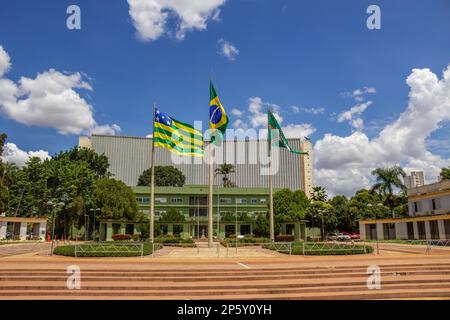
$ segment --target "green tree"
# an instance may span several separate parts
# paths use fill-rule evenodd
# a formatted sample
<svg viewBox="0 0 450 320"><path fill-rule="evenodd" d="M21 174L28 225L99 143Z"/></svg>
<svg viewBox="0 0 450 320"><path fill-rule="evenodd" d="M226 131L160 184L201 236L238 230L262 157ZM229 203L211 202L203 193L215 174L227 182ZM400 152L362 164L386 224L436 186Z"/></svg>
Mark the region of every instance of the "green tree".
<svg viewBox="0 0 450 320"><path fill-rule="evenodd" d="M299 190L293 192L289 189L282 189L274 194L273 200L274 210L274 217L277 222L291 222L298 221L304 219L306 210L309 206L310 202L303 191Z"/></svg>
<svg viewBox="0 0 450 320"><path fill-rule="evenodd" d="M448 168L442 168L440 175L441 179L444 180L450 180L450 167Z"/></svg>
<svg viewBox="0 0 450 320"><path fill-rule="evenodd" d="M0 157L0 214L7 210L8 196L8 189L5 184L5 166ZM3 134L0 135L0 156L3 154L3 151L7 136L7 135L3 133Z"/></svg>
<svg viewBox="0 0 450 320"><path fill-rule="evenodd" d="M400 191L404 191L405 187L403 183L403 179L406 175L403 169L398 166L387 168L378 168L372 171L372 175L376 177L376 183L372 186L371 191L376 192L383 196L385 203L390 209L391 214L395 217L394 209L396 205L395 200L394 189L400 189Z"/></svg>
<svg viewBox="0 0 450 320"><path fill-rule="evenodd" d="M52 158L54 161L58 161L85 162L88 166L94 173L96 179L102 179L100 178L110 177L110 173L108 171L109 167L109 163L108 159L104 154L100 155L91 149L78 147L75 147L67 151L61 152Z"/></svg>
<svg viewBox="0 0 450 320"><path fill-rule="evenodd" d="M229 175L233 173L235 173L235 168L233 165L224 163L225 164L222 164L217 168L215 170L216 175L222 175L223 187L234 187L235 185L234 183L229 180Z"/></svg>
<svg viewBox="0 0 450 320"><path fill-rule="evenodd" d="M138 212L138 205L134 194L131 188L127 186L122 182L114 179L104 178L97 181L94 189L95 205L100 209L99 218L106 219L123 220L121 219L131 220L135 220Z"/></svg>
<svg viewBox="0 0 450 320"><path fill-rule="evenodd" d="M312 193L311 200L316 201L320 201L324 202L327 201L327 196L328 198L327 192L324 187L320 186L315 186L314 188L313 186L313 191Z"/></svg>
<svg viewBox="0 0 450 320"><path fill-rule="evenodd" d="M260 237L269 237L269 220L267 214L268 213L262 213L258 215L253 228L253 234Z"/></svg>
<svg viewBox="0 0 450 320"><path fill-rule="evenodd" d="M170 208L166 213L162 214L159 220L159 221L164 222L181 222L185 221L185 217L183 213L178 210L177 210L174 208Z"/></svg>
<svg viewBox="0 0 450 320"><path fill-rule="evenodd" d="M360 219L373 219L376 215L380 218L384 218L389 216L389 208L383 205L384 200L383 196L366 189L361 189L355 193L355 194L350 200L348 205L349 207L350 215L354 218L355 222Z"/></svg>
<svg viewBox="0 0 450 320"><path fill-rule="evenodd" d="M322 201L312 201L310 205L307 210L307 216L309 220L318 221L319 223L314 225L321 227L322 238L324 238L327 232L336 230L338 222L336 217L333 212L333 207L329 203Z"/></svg>
<svg viewBox="0 0 450 320"><path fill-rule="evenodd" d="M180 187L184 186L186 178L180 170L172 166L155 166L155 186L165 186ZM138 180L138 186L151 186L151 168L144 171L140 176Z"/></svg>
<svg viewBox="0 0 450 320"><path fill-rule="evenodd" d="M328 203L332 206L332 214L336 217L337 221L337 228L342 231L355 231L356 227L356 220L352 213L349 209L349 201L346 196L341 195L333 197Z"/></svg>

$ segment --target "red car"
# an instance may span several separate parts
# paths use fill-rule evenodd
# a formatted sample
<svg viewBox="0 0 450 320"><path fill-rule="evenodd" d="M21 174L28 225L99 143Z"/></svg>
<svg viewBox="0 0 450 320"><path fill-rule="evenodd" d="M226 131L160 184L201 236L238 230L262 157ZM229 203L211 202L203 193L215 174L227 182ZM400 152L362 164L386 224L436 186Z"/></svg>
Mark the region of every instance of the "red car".
<svg viewBox="0 0 450 320"><path fill-rule="evenodd" d="M340 232L343 234L349 236L352 240L356 240L360 239L360 235L358 233L354 232L351 233L347 232Z"/></svg>

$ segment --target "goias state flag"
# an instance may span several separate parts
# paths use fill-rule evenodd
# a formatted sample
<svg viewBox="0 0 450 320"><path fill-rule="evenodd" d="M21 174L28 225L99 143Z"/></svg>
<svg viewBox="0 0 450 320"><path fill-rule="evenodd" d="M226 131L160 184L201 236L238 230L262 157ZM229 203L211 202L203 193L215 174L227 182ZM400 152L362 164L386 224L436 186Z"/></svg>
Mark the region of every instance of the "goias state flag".
<svg viewBox="0 0 450 320"><path fill-rule="evenodd" d="M200 157L204 155L204 144L202 132L197 130L192 126L179 121L162 112L158 109L155 109L154 134L154 145L156 146L165 148L179 155L196 156Z"/></svg>
<svg viewBox="0 0 450 320"><path fill-rule="evenodd" d="M228 124L229 120L226 113L224 108L221 103L213 85L210 81L210 110L209 115L210 129L219 130L223 136L224 135ZM214 136L212 136L211 142L215 141L214 140Z"/></svg>
<svg viewBox="0 0 450 320"><path fill-rule="evenodd" d="M278 122L272 112L268 111L268 130L269 140L272 146L289 149L287 150L292 153L299 154L308 155L308 153L295 150L291 148Z"/></svg>

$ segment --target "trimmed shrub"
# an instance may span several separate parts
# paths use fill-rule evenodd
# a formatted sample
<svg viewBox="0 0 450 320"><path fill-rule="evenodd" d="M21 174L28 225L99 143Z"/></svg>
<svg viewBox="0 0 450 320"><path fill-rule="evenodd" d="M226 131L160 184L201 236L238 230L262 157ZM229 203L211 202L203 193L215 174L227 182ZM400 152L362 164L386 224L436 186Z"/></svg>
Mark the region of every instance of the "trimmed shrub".
<svg viewBox="0 0 450 320"><path fill-rule="evenodd" d="M281 234L276 236L275 237L275 241L278 242L293 242L295 240L295 236L291 235L285 235Z"/></svg>
<svg viewBox="0 0 450 320"><path fill-rule="evenodd" d="M114 252L114 250L122 251L123 249L119 245L112 243L107 243L102 246L103 248L98 247L98 251L93 250L88 252L82 252L78 251L77 254L78 257L126 257L141 256L141 251L123 252ZM66 245L64 246L60 246L54 249L53 253L56 255L68 256L75 257L75 245ZM144 243L143 252L144 255L148 255L152 254L153 245L148 242ZM107 251L112 251L110 252L100 251L105 249L106 246ZM87 245L79 245L82 247L87 247Z"/></svg>
<svg viewBox="0 0 450 320"><path fill-rule="evenodd" d="M114 241L127 241L131 240L132 236L128 234L115 234L111 236Z"/></svg>

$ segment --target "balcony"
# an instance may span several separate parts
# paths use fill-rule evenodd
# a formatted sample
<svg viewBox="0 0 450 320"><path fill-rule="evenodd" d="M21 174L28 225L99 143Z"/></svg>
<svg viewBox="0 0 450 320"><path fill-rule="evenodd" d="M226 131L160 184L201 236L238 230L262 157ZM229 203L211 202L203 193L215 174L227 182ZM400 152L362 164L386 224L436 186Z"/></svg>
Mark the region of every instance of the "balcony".
<svg viewBox="0 0 450 320"><path fill-rule="evenodd" d="M419 187L413 188L407 190L407 196L413 196L422 195L430 193L442 191L446 190L450 190L450 180L445 180L443 181Z"/></svg>

